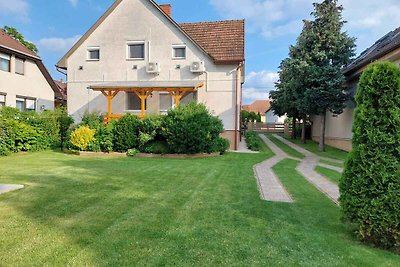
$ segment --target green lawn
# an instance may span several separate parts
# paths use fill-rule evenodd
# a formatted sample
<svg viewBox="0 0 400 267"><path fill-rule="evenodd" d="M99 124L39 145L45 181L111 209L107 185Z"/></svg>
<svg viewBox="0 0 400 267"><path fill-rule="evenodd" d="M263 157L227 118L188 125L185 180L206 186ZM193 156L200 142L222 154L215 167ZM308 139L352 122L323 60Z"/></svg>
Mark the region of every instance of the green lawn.
<svg viewBox="0 0 400 267"><path fill-rule="evenodd" d="M315 169L316 171L325 177L338 184L341 177L341 173L337 172L337 171L326 168L319 166L318 165Z"/></svg>
<svg viewBox="0 0 400 267"><path fill-rule="evenodd" d="M292 148L281 141L273 136L272 134L266 134L267 137L276 145L288 155L296 158L303 159L305 158L305 155Z"/></svg>
<svg viewBox="0 0 400 267"><path fill-rule="evenodd" d="M49 151L29 154L20 154L0 159L0 183L25 183L28 188L0 196L0 266L125 266L173 266L375 266L399 266L400 256L359 244L339 221L340 210L293 170L296 162L288 160L279 164L275 168L287 188L297 201L293 204L271 203L260 200L252 167L272 154L268 152L247 155L232 153L216 158L182 160L126 158L84 158Z"/></svg>
<svg viewBox="0 0 400 267"><path fill-rule="evenodd" d="M317 143L311 140L307 140L306 144L302 144L300 140L300 138L295 139L291 139L289 136L283 135L281 136L292 142L298 145L319 156L345 161L347 158L348 152L339 149L326 145L326 151L324 152L319 151L319 147Z"/></svg>
<svg viewBox="0 0 400 267"><path fill-rule="evenodd" d="M339 167L344 168L344 163L333 162L328 160L320 160L320 163L329 164L327 165L335 166Z"/></svg>

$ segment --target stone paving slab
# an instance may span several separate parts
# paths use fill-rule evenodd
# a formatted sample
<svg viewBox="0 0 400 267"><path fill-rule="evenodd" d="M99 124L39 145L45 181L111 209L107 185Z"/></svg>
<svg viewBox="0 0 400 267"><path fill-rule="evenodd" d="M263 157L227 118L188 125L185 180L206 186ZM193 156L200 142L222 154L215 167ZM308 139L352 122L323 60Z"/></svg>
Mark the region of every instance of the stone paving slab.
<svg viewBox="0 0 400 267"><path fill-rule="evenodd" d="M336 171L340 173L343 173L344 169L343 171L343 168L336 166L329 165L324 163L318 163L318 166L326 168L332 170Z"/></svg>
<svg viewBox="0 0 400 267"><path fill-rule="evenodd" d="M255 166L254 169L255 174L258 184L262 200L277 202L293 203L293 199L283 186L279 179L273 171L272 168L276 164L287 157L287 155L263 134L258 135L263 141L275 154L275 156Z"/></svg>
<svg viewBox="0 0 400 267"><path fill-rule="evenodd" d="M326 178L315 171L316 166L319 165L319 161L322 159L313 153L293 143L278 135L274 134L273 136L278 139L292 148L305 155L305 157L297 167L296 170L307 180L311 183L320 191L329 197L335 204L339 204L338 200L340 195L338 185L332 182ZM331 166L331 170L334 166Z"/></svg>
<svg viewBox="0 0 400 267"><path fill-rule="evenodd" d="M12 191L24 188L24 186L23 185L7 184L0 184L0 194L6 193Z"/></svg>

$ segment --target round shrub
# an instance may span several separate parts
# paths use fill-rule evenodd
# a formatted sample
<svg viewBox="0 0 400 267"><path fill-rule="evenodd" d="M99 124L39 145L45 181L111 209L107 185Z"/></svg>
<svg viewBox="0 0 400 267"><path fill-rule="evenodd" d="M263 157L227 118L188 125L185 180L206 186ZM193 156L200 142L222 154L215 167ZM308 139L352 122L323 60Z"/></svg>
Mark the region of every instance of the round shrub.
<svg viewBox="0 0 400 267"><path fill-rule="evenodd" d="M176 153L191 154L205 152L211 152L213 149L220 135L223 131L223 125L221 120L216 117L212 116L204 105L193 102L187 105L181 105L174 109L169 110L167 115L163 121L163 132L171 152Z"/></svg>
<svg viewBox="0 0 400 267"><path fill-rule="evenodd" d="M340 201L345 219L354 224L357 230L356 232L362 240L382 247L400 251L400 123L400 70L395 64L383 62L370 65L364 72L361 77L356 98L357 105L355 112L353 131L353 149L346 163L345 170L340 181L340 190L341 194Z"/></svg>
<svg viewBox="0 0 400 267"><path fill-rule="evenodd" d="M218 138L215 144L212 152L218 152L222 154L223 154L229 149L230 145L230 144L229 140L219 137L221 138Z"/></svg>
<svg viewBox="0 0 400 267"><path fill-rule="evenodd" d="M127 114L115 123L113 130L114 148L117 151L122 152L126 152L128 149L137 148L139 147L139 137L141 122L135 115Z"/></svg>
<svg viewBox="0 0 400 267"><path fill-rule="evenodd" d="M72 146L82 151L86 151L89 146L91 142L93 142L95 134L96 131L86 126L80 126L72 132L70 138L70 142Z"/></svg>

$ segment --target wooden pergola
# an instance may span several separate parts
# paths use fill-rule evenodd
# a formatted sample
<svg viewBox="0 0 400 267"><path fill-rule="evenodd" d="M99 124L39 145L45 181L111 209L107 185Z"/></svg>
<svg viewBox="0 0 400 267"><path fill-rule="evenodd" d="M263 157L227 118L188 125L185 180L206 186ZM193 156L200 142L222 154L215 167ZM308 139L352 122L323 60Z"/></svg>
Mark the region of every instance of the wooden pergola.
<svg viewBox="0 0 400 267"><path fill-rule="evenodd" d="M146 114L146 101L148 97L152 95L154 91L161 92L167 92L173 97L176 106L179 106L181 100L187 93L196 92L200 88L204 86L204 82L195 82L191 81L181 82L171 82L124 82L109 84L100 84L89 86L94 91L99 91L107 98L108 108L107 116L105 118L105 123L109 123L113 119L118 119L124 115L120 114L112 114L112 103L113 99L117 96L119 92L132 92L136 94L141 101L141 110L140 117L143 118Z"/></svg>

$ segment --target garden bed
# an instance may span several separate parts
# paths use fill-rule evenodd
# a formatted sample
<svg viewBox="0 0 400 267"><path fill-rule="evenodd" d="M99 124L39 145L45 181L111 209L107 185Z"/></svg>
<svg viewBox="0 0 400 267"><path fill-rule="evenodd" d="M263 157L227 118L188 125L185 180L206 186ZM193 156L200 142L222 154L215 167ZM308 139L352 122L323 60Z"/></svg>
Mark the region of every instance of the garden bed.
<svg viewBox="0 0 400 267"><path fill-rule="evenodd" d="M215 157L220 156L220 153L213 153L207 154L209 153L187 154L163 154L143 153L139 153L134 156L134 157L143 158L162 158L183 159L189 159L202 158ZM95 152L77 151L73 151L66 149L64 149L64 153L80 156L87 157L128 157L126 153L110 152L111 153L99 152Z"/></svg>

